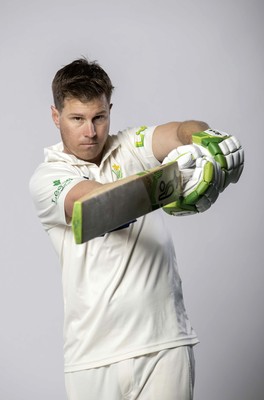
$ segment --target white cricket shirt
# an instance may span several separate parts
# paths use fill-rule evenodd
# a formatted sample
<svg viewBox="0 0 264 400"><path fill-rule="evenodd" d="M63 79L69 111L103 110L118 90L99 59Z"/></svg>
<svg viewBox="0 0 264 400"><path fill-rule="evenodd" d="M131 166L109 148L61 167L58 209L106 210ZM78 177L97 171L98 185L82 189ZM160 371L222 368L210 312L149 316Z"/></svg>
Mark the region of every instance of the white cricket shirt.
<svg viewBox="0 0 264 400"><path fill-rule="evenodd" d="M197 337L190 324L184 307L180 277L178 273L173 243L166 228L162 210L158 210L138 219L127 227L107 234L80 245L75 244L71 226L65 221L64 201L67 194L72 187L84 179L92 179L104 183L114 181L160 164L155 158L152 151L152 135L155 128L140 127L142 128L128 129L108 138L103 158L100 166L80 160L74 156L64 153L62 143L45 149L45 161L37 168L30 182L30 190L41 222L49 235L59 257L62 269L62 278L64 301L64 340L65 372L75 371L102 366L129 358L178 346L198 343Z"/></svg>

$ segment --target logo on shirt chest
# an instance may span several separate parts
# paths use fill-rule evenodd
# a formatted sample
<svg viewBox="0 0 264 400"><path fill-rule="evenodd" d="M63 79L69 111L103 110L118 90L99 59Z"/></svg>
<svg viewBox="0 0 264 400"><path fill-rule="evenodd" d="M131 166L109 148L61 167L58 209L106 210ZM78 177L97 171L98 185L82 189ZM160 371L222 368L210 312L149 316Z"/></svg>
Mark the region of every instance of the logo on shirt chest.
<svg viewBox="0 0 264 400"><path fill-rule="evenodd" d="M112 167L112 171L116 176L118 180L122 178L123 178L123 173L120 165L116 164L113 164Z"/></svg>

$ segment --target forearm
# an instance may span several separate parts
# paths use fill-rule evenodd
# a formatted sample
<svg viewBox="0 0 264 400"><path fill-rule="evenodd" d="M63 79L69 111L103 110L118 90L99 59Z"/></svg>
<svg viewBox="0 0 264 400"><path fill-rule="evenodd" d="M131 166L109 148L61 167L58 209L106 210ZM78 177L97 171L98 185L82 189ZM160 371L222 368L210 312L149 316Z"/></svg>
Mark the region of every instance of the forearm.
<svg viewBox="0 0 264 400"><path fill-rule="evenodd" d="M161 125L156 128L153 135L153 152L155 156L158 160L162 162L165 157L174 149L180 146L192 143L192 134L203 131L209 128L208 124L204 122L200 121L190 120L191 121L179 122L170 122L166 124Z"/></svg>
<svg viewBox="0 0 264 400"><path fill-rule="evenodd" d="M191 144L192 142L192 135L195 133L203 131L209 129L209 125L202 121L189 120L191 121L185 121L181 123L178 127L177 132L177 136L182 145Z"/></svg>
<svg viewBox="0 0 264 400"><path fill-rule="evenodd" d="M102 184L96 181L90 180L84 180L76 185L70 190L65 199L64 205L65 211L65 213L67 220L70 220L72 216L73 207L76 200L78 200L85 195L91 193L95 190L102 186Z"/></svg>

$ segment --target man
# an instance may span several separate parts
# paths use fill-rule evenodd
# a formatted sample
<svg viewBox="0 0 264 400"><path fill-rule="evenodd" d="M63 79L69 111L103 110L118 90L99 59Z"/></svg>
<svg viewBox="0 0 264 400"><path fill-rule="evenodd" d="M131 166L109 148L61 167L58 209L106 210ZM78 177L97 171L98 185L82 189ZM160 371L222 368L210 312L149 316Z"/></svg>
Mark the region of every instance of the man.
<svg viewBox="0 0 264 400"><path fill-rule="evenodd" d="M163 210L158 210L133 222L129 225L80 245L75 244L71 227L71 220L74 201L102 185L109 185L116 180L156 166L162 162L177 158L182 173L184 186L181 200L166 207L165 211L172 215L206 211L216 199L219 193L231 182L237 181L243 168L243 153L237 140L232 136L225 136L209 131L207 123L196 121L172 122L155 127L143 126L109 135L110 123L112 84L107 74L98 64L80 58L56 72L52 86L55 105L51 107L53 121L60 131L62 142L45 150L45 161L37 168L30 182L30 188L40 220L48 233L59 256L62 267L62 276L64 300L64 342L66 391L69 400L106 400L131 399L188 400L193 398L194 364L192 347L199 342L189 321L184 307L181 285L172 241L166 228ZM193 140L200 140L194 134L202 131L207 141L196 145ZM216 137L220 140L217 150L210 147ZM213 171L208 179L208 170Z"/></svg>

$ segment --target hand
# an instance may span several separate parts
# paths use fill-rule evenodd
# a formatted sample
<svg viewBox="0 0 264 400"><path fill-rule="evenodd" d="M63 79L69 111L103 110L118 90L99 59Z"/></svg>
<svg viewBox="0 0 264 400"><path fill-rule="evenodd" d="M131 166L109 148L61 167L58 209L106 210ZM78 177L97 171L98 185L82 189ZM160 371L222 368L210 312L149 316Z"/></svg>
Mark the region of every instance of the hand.
<svg viewBox="0 0 264 400"><path fill-rule="evenodd" d="M206 211L216 200L219 194L223 176L220 167L214 159L210 156L203 155L200 146L192 145L185 145L171 151L168 156L164 159L163 164L176 160L178 164L181 173L183 190L182 192L182 196L179 200L168 205L162 208L167 213L176 216L193 214Z"/></svg>
<svg viewBox="0 0 264 400"><path fill-rule="evenodd" d="M238 139L223 132L211 129L205 130L207 131L197 133L192 135L193 143L197 145L200 149L203 155L209 156L213 157L216 162L220 165L223 177L222 178L222 186L219 191L221 192L231 183L236 183L239 179L243 170L244 164L244 152L238 140Z"/></svg>

